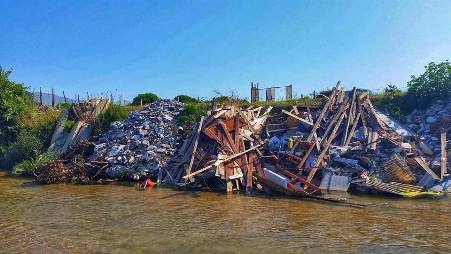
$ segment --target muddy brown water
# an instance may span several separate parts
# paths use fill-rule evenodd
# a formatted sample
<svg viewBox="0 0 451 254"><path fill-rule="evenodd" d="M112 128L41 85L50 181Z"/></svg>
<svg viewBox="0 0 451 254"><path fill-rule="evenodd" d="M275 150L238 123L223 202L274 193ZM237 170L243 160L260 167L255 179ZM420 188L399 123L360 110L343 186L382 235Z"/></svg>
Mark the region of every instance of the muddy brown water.
<svg viewBox="0 0 451 254"><path fill-rule="evenodd" d="M60 184L56 185L25 187L20 185L26 180L2 175L0 179L0 253L368 253L451 253L451 233L451 197L435 200L407 200L392 198L356 196L348 196L352 201L367 204L366 208L360 209L322 203L279 197L232 195L202 192L182 192L164 188L156 188L144 191L136 191L132 186L116 185L99 185L81 186Z"/></svg>

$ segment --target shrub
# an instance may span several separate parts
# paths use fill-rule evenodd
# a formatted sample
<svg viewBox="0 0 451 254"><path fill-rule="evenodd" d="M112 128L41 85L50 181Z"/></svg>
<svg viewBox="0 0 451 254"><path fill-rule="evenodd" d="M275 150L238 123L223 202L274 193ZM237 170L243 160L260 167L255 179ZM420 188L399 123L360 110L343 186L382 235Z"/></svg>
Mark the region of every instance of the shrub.
<svg viewBox="0 0 451 254"><path fill-rule="evenodd" d="M14 166L13 171L14 174L18 174L31 176L32 175L43 166L54 160L58 159L58 155L55 153L50 152L46 152L37 156L36 158L30 159L25 160L21 162Z"/></svg>
<svg viewBox="0 0 451 254"><path fill-rule="evenodd" d="M7 147L6 148L3 155L1 159L1 167L7 169L11 169L14 165L23 161L27 159L32 159L37 157L44 149L44 145L42 141L35 135L23 133L18 136L16 141Z"/></svg>
<svg viewBox="0 0 451 254"><path fill-rule="evenodd" d="M158 96L152 93L144 93L142 94L138 94L133 100L132 104L135 105L140 105L142 101L143 106L144 104L148 104L154 102L158 100Z"/></svg>
<svg viewBox="0 0 451 254"><path fill-rule="evenodd" d="M425 66L426 71L418 77L412 75L410 80L407 84L408 89L406 97L408 105L407 105L410 109L421 107L419 108L424 108L430 105L434 100L441 99L446 99L450 98L451 94L451 65L448 60L438 64L432 62Z"/></svg>
<svg viewBox="0 0 451 254"><path fill-rule="evenodd" d="M28 135L32 135L36 137L42 141L44 147L49 147L50 143L53 132L59 117L60 112L50 108L42 110L39 110L38 108L34 108L31 112L23 116L18 119L18 123L20 127L20 133Z"/></svg>
<svg viewBox="0 0 451 254"><path fill-rule="evenodd" d="M22 84L16 83L9 80L9 76L11 73L11 71L5 71L0 66L0 86L2 90L0 94L0 145L7 145L13 142L18 134L19 130L17 123L17 119L21 116L27 113L31 110L32 98L30 94L26 91L26 87Z"/></svg>
<svg viewBox="0 0 451 254"><path fill-rule="evenodd" d="M183 103L193 103L198 102L198 100L192 97L185 95L179 95L175 97L174 100L177 100Z"/></svg>
<svg viewBox="0 0 451 254"><path fill-rule="evenodd" d="M93 135L97 135L102 133L106 131L109 127L112 122L119 121L123 121L131 111L141 109L141 107L130 105L125 105L111 104L105 111L98 115L93 133Z"/></svg>
<svg viewBox="0 0 451 254"><path fill-rule="evenodd" d="M185 104L183 109L181 113L179 114L177 118L180 124L185 125L189 125L194 124L200 121L201 117L206 115L208 110L210 109L210 104L206 102L200 102L196 103L189 103Z"/></svg>
<svg viewBox="0 0 451 254"><path fill-rule="evenodd" d="M400 90L399 88L394 85L388 85L382 93L372 96L371 99L375 107L391 116L401 122L405 122L405 113L408 113L404 109L404 104L405 96L404 98L405 93Z"/></svg>

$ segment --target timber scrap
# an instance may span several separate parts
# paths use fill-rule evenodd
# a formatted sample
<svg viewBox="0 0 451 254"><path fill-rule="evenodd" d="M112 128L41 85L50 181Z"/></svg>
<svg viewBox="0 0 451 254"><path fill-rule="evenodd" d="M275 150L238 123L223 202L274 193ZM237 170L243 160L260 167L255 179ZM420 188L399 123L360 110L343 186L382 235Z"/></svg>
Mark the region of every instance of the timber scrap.
<svg viewBox="0 0 451 254"><path fill-rule="evenodd" d="M325 175L340 176L350 179L348 183L358 184L366 181L364 176L371 175L389 186L395 181L415 185L426 172L436 179L440 178L428 165L429 158L415 147L415 139L399 135L385 120L378 117L381 113L376 111L371 102L369 92L358 89L347 91L339 83L324 98L323 107L317 108L299 105L268 107L225 105L213 109L193 128L176 155L159 173L158 181L164 184L180 186L197 189L218 190L229 192L236 191L249 193L253 191L270 191L292 196L313 197L321 195L320 185ZM371 182L366 185L377 189L384 184L376 185ZM424 188L412 188L417 191ZM392 156L395 150L398 155Z"/></svg>

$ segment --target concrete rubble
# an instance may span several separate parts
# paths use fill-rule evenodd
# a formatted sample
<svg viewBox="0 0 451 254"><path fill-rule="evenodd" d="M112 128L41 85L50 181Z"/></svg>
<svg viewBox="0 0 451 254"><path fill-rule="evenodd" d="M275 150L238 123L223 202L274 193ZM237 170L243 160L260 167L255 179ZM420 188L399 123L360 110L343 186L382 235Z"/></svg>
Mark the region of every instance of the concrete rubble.
<svg viewBox="0 0 451 254"><path fill-rule="evenodd" d="M183 108L181 103L171 100L160 100L147 106L142 110L132 112L123 122L116 122L92 144L93 148L84 165L86 172L85 178L94 181L101 179L132 180L154 179L160 183L184 188L247 193L258 191L326 200L323 194L329 191L342 191L390 194L405 197L436 196L449 190L448 158L449 154L448 144L451 102L438 102L425 111L416 111L407 117L407 127L375 109L372 104L368 92L355 89L346 92L339 83L324 99L322 106L297 105L270 107L255 106L241 107L232 103L214 106L183 139L176 118ZM65 160L54 165L61 167L76 164L79 172L84 168L75 162L77 147L71 146L64 156ZM63 179L73 179L67 173ZM59 181L54 177L51 182Z"/></svg>
<svg viewBox="0 0 451 254"><path fill-rule="evenodd" d="M112 166L105 171L111 178L132 179L137 180L150 177L155 177L168 160L173 156L181 138L180 133L181 130L177 124L176 117L184 107L181 103L173 100L159 100L146 106L143 110L134 111L122 122L114 122L106 133L102 134L95 143L95 151L93 157L97 158L101 157Z"/></svg>

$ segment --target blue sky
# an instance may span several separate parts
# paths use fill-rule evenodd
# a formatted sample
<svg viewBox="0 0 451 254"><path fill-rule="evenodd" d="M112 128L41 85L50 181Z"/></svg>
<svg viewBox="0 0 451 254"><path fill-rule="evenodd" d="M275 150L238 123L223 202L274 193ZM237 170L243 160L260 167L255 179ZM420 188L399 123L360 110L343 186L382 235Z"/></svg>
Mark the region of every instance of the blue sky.
<svg viewBox="0 0 451 254"><path fill-rule="evenodd" d="M109 90L128 99L141 92L150 91L167 98L180 94L209 98L215 96L215 90L227 95L232 91L248 98L250 81L259 82L259 86L293 84L293 94L306 94L332 86L339 80L347 87L355 86L373 89L382 89L388 81L403 88L412 74L421 74L427 62L451 59L451 1L380 0L374 1L263 1L218 1L179 1L175 0L147 1L38 1L0 0L0 65L5 69L13 68L12 79L23 83L36 90L41 86L45 92L54 86L59 93L63 89L68 96L103 93Z"/></svg>

